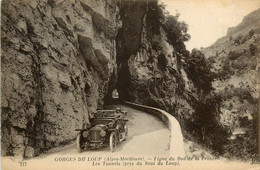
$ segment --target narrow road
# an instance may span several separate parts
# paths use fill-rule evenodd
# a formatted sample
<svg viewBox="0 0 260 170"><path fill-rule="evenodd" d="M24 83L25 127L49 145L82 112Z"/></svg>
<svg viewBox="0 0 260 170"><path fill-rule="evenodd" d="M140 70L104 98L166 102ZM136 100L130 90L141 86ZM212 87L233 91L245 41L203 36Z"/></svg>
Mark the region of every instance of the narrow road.
<svg viewBox="0 0 260 170"><path fill-rule="evenodd" d="M51 164L55 163L55 160L64 158L69 159L69 158L88 157L111 156L109 157L132 156L143 156L147 157L160 156L169 156L170 134L170 130L164 125L162 121L158 119L158 118L144 112L136 110L126 106L120 105L118 106L112 106L112 108L119 107L123 110L128 112L127 118L129 119L128 125L129 129L129 135L126 141L124 141L118 144L116 150L112 153L109 147L103 147L95 150L89 149L80 153L79 154L76 148L76 142L73 143L64 147L56 148L49 151L37 157L27 160L27 164L40 165L45 164L46 161ZM11 163L9 158L2 158L2 161ZM62 161L58 161L58 163L66 163ZM56 161L56 165L58 165Z"/></svg>
<svg viewBox="0 0 260 170"><path fill-rule="evenodd" d="M39 158L42 157L46 157L46 155L51 156L51 157L60 155L65 156L63 155L74 156L102 156L106 155L109 156L132 155L144 155L142 156L157 155L168 156L169 152L170 136L170 130L164 125L162 121L158 119L158 118L144 112L136 110L126 106L121 105L119 106L112 106L112 108L120 107L122 111L123 109L129 113L127 115L129 131L129 135L126 141L119 142L113 154L108 147L104 147L97 149L90 149L86 150L81 153L78 153L75 142L74 143L63 148L54 149L50 151L46 154L42 154Z"/></svg>
<svg viewBox="0 0 260 170"><path fill-rule="evenodd" d="M170 134L170 130L164 125L162 121L158 119L158 118L144 112L133 109L129 107L123 106L118 106L123 109L121 110L126 110L128 113L127 117L129 120L128 124L129 128L129 136L127 140L127 141L121 143L118 147L116 151L119 151L121 155L122 154L126 154L149 155L162 155L166 156L169 154Z"/></svg>
<svg viewBox="0 0 260 170"><path fill-rule="evenodd" d="M159 157L163 158L169 156L170 132L166 126L158 118L144 112L140 111L124 106L118 106L120 107L128 112L127 118L129 119L129 135L127 141L120 142L115 150L112 154L109 147L105 147L94 150L87 150L81 153L77 152L75 141L71 144L64 147L52 149L46 153L34 158L22 162L14 161L8 157L1 157L1 167L7 167L6 170L36 170L34 169L43 170L53 170L60 169L64 170L75 169L79 170L94 169L102 170L103 169L109 170L120 169L172 169L178 168L189 169L201 169L202 164L205 170L209 167L215 167L217 165L225 169L233 169L230 167L237 167L237 169L248 169L248 164L235 162L229 162L221 160L211 161L182 161L180 166L157 166L157 164L148 166L144 164L147 161L153 161L154 157ZM114 159L122 157L129 158L144 158L143 162L143 166L130 165L121 163L119 166L115 165L104 165L104 157ZM179 146L179 139L176 139L173 134L174 145ZM182 133L175 128L175 134ZM94 161L100 157L102 157L102 161ZM79 158L85 158L85 161L79 161ZM112 108L118 107L117 105ZM111 161L105 161L109 163ZM138 161L132 161L135 163Z"/></svg>

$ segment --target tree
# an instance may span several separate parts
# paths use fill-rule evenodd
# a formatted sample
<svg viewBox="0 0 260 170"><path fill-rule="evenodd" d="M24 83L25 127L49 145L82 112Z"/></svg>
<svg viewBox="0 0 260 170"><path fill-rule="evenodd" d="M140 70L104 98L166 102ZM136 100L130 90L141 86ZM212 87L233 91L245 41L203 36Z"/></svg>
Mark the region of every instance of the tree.
<svg viewBox="0 0 260 170"><path fill-rule="evenodd" d="M200 51L196 49L193 49L189 57L186 58L186 63L184 68L187 73L189 79L191 79L196 87L206 93L209 93L212 89L212 82L214 79L214 73L210 71L211 67L211 64L206 59L203 53Z"/></svg>
<svg viewBox="0 0 260 170"><path fill-rule="evenodd" d="M148 22L146 23L150 24L150 28L152 28L152 34L160 35L160 26L165 22L165 18L167 14L166 13L165 6L167 5L163 4L158 4L158 1L149 1L148 5L147 20Z"/></svg>
<svg viewBox="0 0 260 170"><path fill-rule="evenodd" d="M181 13L178 13L174 16L169 14L169 12L165 9L165 5L161 3L162 4L158 4L158 1L149 1L148 5L147 22L147 23L151 29L151 34L147 34L150 36L154 35L159 35L161 32L161 27L166 33L166 35L169 43L175 48L177 52L182 53L180 54L186 53L186 48L184 44L184 42L189 40L191 36L187 33L188 31L188 25L184 22L178 21L180 14Z"/></svg>
<svg viewBox="0 0 260 170"><path fill-rule="evenodd" d="M185 22L181 21L183 22L178 21L178 19L180 15L178 12L175 16L170 15L166 16L166 18L165 23L161 23L163 24L162 26L165 31L166 32L169 43L179 52L181 53L186 50L186 48L184 44L184 42L189 40L190 39L190 35L186 32L188 32L188 26Z"/></svg>
<svg viewBox="0 0 260 170"><path fill-rule="evenodd" d="M220 95L212 94L208 95L208 96L204 102L200 101L197 102L195 106L195 112L194 116L196 129L199 131L198 136L200 137L201 141L207 144L207 146L211 147L216 151L220 153L224 152L223 147L227 141L228 132L226 131L225 127L221 126L222 125L218 122L218 118L220 113L220 105L222 101L222 99Z"/></svg>

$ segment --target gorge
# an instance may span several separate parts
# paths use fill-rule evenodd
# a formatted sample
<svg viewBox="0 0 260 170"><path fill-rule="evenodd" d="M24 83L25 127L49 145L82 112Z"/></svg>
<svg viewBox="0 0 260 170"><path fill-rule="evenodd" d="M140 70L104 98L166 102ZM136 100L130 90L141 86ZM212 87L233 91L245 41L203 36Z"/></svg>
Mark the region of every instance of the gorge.
<svg viewBox="0 0 260 170"><path fill-rule="evenodd" d="M227 36L217 41L215 45L201 50L205 55L205 63L213 64L211 70L214 74L213 89L209 92L200 89L191 77L189 69L193 62L190 57L201 53L190 53L185 49L184 42L188 40L187 26L176 18L164 16L163 9L156 0L152 1L77 0L4 0L2 4L1 31L1 76L2 80L1 95L2 155L24 157L28 158L36 156L45 151L61 145L65 145L74 140L76 136L74 130L89 119L96 110L110 104L112 100L112 92L117 89L120 101L127 101L159 108L165 110L178 119L184 132L184 137L207 146L227 157L232 157L238 153L230 150L231 156L222 150L241 148L241 153L255 154L257 145L255 135L258 110L259 92L257 88L257 75L259 76L259 63L255 62L259 57L259 25L251 25L259 22L259 10L255 12L242 24L235 28L230 29ZM215 125L200 124L197 112L210 102L217 102L210 97L216 94L222 97L220 104L206 109L203 113L213 109L209 124ZM249 88L241 84L232 89L230 81L227 91L233 91L229 96L225 96L225 84L234 76L242 79L250 75ZM239 30L243 31L244 43L229 39L230 35L234 39L239 36ZM245 62L249 64L244 66L245 70L238 74L239 64ZM235 136L238 141L241 137L244 143L237 142L235 147L230 144ZM237 60L242 54L249 55L250 59L241 61ZM223 72L221 68L225 68L236 65L233 71ZM235 129L243 129L243 136L234 134ZM172 24L176 26L177 33L173 34L169 28ZM223 114L232 115L229 121L223 121ZM226 48L231 48L239 51L232 55ZM223 141L215 142L219 134L223 134ZM230 96L237 91L241 92L241 96ZM252 37L248 36L251 30L255 31ZM213 133L215 129L220 129L218 133ZM225 147L218 150L219 144ZM244 30L249 24L251 29ZM230 97L233 102L231 108L230 103ZM245 48L240 52L238 48ZM233 127L234 121L238 123ZM245 138L250 138L251 143Z"/></svg>

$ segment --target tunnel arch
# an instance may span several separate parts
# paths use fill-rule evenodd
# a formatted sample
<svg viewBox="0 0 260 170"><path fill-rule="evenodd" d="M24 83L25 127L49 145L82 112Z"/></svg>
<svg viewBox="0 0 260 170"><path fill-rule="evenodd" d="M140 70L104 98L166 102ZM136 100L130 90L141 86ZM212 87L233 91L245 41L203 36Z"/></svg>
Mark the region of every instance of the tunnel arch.
<svg viewBox="0 0 260 170"><path fill-rule="evenodd" d="M115 88L112 89L111 88L105 96L104 101L104 106L109 105L119 104L120 102L119 93L117 89Z"/></svg>
<svg viewBox="0 0 260 170"><path fill-rule="evenodd" d="M114 99L118 99L119 98L119 94L117 90L118 89L114 89L112 92L112 98Z"/></svg>

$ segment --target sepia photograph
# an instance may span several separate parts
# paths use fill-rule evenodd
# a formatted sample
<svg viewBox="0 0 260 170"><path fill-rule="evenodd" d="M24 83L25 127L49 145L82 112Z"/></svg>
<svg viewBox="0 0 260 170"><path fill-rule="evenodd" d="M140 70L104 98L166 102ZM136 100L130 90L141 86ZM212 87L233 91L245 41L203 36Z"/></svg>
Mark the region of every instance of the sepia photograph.
<svg viewBox="0 0 260 170"><path fill-rule="evenodd" d="M62 170L145 169L150 170L165 169L260 170L260 138L259 133L260 119L260 0L254 0L45 0L0 0L1 4L1 128L1 170Z"/></svg>

